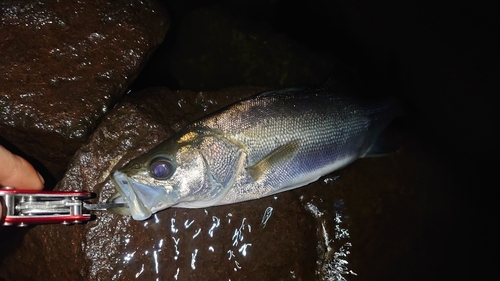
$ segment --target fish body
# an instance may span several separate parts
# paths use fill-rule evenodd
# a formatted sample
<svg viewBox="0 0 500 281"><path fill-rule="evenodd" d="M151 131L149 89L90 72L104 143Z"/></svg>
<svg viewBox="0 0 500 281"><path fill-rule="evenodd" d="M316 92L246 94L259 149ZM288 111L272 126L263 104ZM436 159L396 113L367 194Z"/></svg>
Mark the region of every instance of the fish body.
<svg viewBox="0 0 500 281"><path fill-rule="evenodd" d="M114 172L112 177L119 193L111 200L129 203L129 213L137 220L147 219L152 213L171 207L199 208L240 202L260 198L306 185L333 171L339 169L368 154L379 134L398 114L393 100L375 103L362 101L342 95L326 87L309 89L288 89L265 93L236 103L188 125L173 136L143 155Z"/></svg>

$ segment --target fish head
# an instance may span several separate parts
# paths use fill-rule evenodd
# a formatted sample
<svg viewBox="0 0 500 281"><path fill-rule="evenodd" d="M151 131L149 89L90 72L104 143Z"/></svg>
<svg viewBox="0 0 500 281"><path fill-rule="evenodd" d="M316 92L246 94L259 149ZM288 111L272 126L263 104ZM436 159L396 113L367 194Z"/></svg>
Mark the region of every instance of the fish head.
<svg viewBox="0 0 500 281"><path fill-rule="evenodd" d="M129 206L127 210L109 210L114 213L129 214L136 220L143 220L148 218L154 213L173 206L192 208L210 206L212 200L220 191L220 184L213 180L212 174L209 170L209 163L205 158L203 137L194 132L183 132L163 142L145 154L131 161L126 165L113 173L112 178L118 192L107 201L114 202L126 202Z"/></svg>

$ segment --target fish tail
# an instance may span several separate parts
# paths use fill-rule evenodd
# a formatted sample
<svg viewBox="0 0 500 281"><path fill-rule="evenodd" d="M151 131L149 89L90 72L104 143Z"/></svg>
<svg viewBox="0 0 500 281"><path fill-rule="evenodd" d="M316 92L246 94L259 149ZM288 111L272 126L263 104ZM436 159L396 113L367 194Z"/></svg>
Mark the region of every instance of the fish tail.
<svg viewBox="0 0 500 281"><path fill-rule="evenodd" d="M401 146L399 138L395 137L395 131L391 125L396 118L403 115L403 110L399 102L393 98L373 105L367 108L366 111L371 121L369 127L370 134L366 139L364 146L364 153L362 153L361 157L374 157L383 156L397 151Z"/></svg>

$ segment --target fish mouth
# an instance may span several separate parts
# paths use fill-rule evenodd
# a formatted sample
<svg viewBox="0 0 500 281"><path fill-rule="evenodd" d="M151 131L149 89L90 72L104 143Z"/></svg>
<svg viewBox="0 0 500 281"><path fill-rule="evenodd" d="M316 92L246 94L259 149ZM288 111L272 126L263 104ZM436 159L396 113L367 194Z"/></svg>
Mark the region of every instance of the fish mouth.
<svg viewBox="0 0 500 281"><path fill-rule="evenodd" d="M169 199L168 193L164 187L146 185L135 181L120 171L115 171L113 174L112 179L115 184L118 193L113 195L110 199L113 202L124 202L128 203L128 211L134 220L144 220L149 218L152 214L169 207L174 204ZM124 213L119 211L117 213Z"/></svg>

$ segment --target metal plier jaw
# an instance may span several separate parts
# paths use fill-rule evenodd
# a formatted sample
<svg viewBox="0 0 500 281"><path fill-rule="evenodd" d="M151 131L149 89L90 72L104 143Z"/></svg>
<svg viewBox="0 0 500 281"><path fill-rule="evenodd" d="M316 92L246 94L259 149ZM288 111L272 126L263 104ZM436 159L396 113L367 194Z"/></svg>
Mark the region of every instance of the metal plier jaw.
<svg viewBox="0 0 500 281"><path fill-rule="evenodd" d="M56 223L69 224L80 223L90 220L91 216L89 211L84 206L84 200L92 198L92 193L85 191L38 191L18 190L7 188L0 189L0 199L3 198L5 207L1 214L4 214L3 225L9 225L26 226L30 224Z"/></svg>

